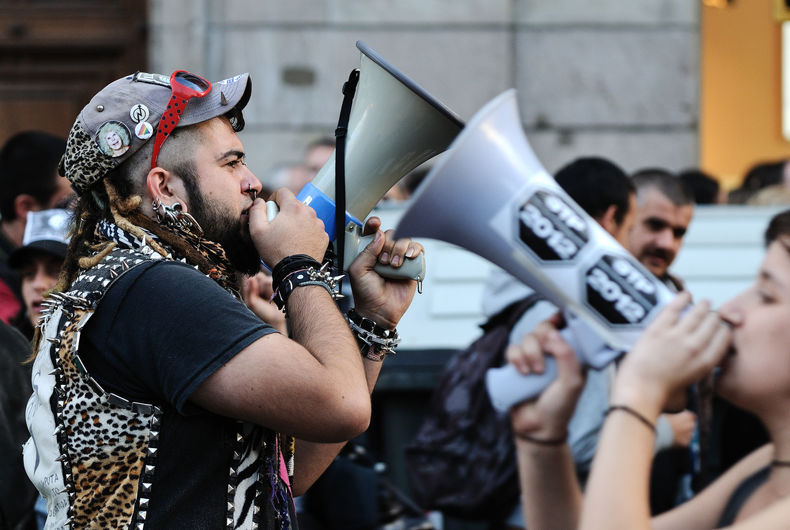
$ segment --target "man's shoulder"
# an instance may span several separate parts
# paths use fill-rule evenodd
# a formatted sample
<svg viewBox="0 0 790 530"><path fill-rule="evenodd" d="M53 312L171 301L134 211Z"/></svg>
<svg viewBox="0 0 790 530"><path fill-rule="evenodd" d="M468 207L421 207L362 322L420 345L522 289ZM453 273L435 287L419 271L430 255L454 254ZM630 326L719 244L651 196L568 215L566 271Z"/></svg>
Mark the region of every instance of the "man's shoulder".
<svg viewBox="0 0 790 530"><path fill-rule="evenodd" d="M152 294L159 298L163 297L172 298L182 298L208 291L219 293L227 293L221 287L194 267L181 262L169 260L155 260L142 263L131 268L113 281L106 292L105 297L112 297L120 294L125 295L134 291L139 291Z"/></svg>

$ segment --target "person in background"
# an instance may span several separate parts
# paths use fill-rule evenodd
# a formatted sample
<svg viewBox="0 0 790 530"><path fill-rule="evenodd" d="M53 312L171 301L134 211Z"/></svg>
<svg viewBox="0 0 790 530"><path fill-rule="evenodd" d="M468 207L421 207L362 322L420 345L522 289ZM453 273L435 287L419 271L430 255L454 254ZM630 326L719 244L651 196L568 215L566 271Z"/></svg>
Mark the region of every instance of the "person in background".
<svg viewBox="0 0 790 530"><path fill-rule="evenodd" d="M669 273L669 269L681 247L686 233L693 216L694 208L693 198L689 191L675 175L659 168L651 168L638 171L632 175L632 181L636 189L636 197L637 203L635 224L628 237L626 248L651 272L671 289L678 291L682 289L682 281Z"/></svg>
<svg viewBox="0 0 790 530"><path fill-rule="evenodd" d="M411 197L419 185L428 174L430 168L418 167L409 173L388 190L380 202L392 201L395 202L407 201Z"/></svg>
<svg viewBox="0 0 790 530"><path fill-rule="evenodd" d="M718 181L713 177L707 173L699 169L688 169L679 173L678 177L688 188L693 197L695 204L702 205L727 203L727 197L721 188Z"/></svg>
<svg viewBox="0 0 790 530"><path fill-rule="evenodd" d="M769 187L780 186L790 187L790 167L787 160L781 160L760 162L752 166L744 176L741 186L729 192L728 202L731 204L747 204L753 196L762 190Z"/></svg>
<svg viewBox="0 0 790 530"><path fill-rule="evenodd" d="M334 152L336 147L336 142L334 138L329 136L324 136L314 140L308 144L305 152L304 165L306 171L304 184L311 181L327 161Z"/></svg>
<svg viewBox="0 0 790 530"><path fill-rule="evenodd" d="M21 313L22 307L19 275L8 266L8 257L14 249L22 244L28 212L67 206L74 193L67 180L57 174L57 165L65 150L65 139L40 131L24 131L13 136L3 145L0 156L0 320L9 323Z"/></svg>
<svg viewBox="0 0 790 530"><path fill-rule="evenodd" d="M673 291L677 292L683 289L683 281L670 273L669 269L681 248L694 212L694 199L690 189L674 174L661 168L645 168L632 175L637 197L636 219L634 227L629 235L626 247L645 267ZM690 494L691 473L700 462L695 446L686 445L658 453L653 463L651 513L659 513L673 507L680 498L687 498ZM697 423L690 410L685 410L674 415L666 416L684 424L690 442ZM699 406L694 390L690 390L689 408L697 413ZM711 420L706 408L700 420L706 424Z"/></svg>
<svg viewBox="0 0 790 530"><path fill-rule="evenodd" d="M65 258L69 240L68 233L70 222L70 213L62 208L28 213L23 245L14 250L9 258L9 265L20 274L24 311L21 322L16 326L31 340L33 332L42 314L44 297L56 284Z"/></svg>
<svg viewBox="0 0 790 530"><path fill-rule="evenodd" d="M29 435L25 422L25 406L32 391L30 366L23 363L32 354L29 342L20 332L9 325L0 321L0 530L33 530L37 528L35 516L34 505L38 496L35 488L26 475L21 456L21 447Z"/></svg>

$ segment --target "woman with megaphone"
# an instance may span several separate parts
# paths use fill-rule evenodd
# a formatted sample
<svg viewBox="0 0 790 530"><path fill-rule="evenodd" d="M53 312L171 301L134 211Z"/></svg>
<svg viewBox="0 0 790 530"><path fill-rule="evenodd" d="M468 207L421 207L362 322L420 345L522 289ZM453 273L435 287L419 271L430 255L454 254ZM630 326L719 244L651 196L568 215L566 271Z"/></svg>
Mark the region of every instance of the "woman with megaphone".
<svg viewBox="0 0 790 530"><path fill-rule="evenodd" d="M790 209L773 217L765 233L766 253L754 284L714 313L706 301L687 308L691 295L682 292L662 310L620 364L584 499L578 485L566 439L567 424L583 386L584 375L576 355L558 332L560 317L545 321L519 345L509 348L508 359L521 373L541 373L547 355L557 360L558 376L537 399L514 406L510 413L518 454L523 503L528 528L637 529L696 529L730 527L741 529L786 528L790 515L790 371ZM649 475L653 452L655 420L662 411L671 410L673 398L690 384L701 379L714 372L717 394L757 416L769 431L772 442L745 457L690 501L651 520L649 506Z"/></svg>

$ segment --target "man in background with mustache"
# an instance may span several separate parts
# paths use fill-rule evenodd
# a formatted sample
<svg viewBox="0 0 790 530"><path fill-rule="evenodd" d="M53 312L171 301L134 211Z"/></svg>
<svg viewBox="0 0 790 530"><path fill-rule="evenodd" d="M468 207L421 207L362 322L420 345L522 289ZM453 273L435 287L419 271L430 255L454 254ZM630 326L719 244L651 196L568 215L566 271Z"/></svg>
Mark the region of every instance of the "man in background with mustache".
<svg viewBox="0 0 790 530"><path fill-rule="evenodd" d="M636 220L628 239L628 249L643 265L672 289L677 291L682 289L682 282L673 276L668 271L680 248L693 215L693 198L681 181L674 175L662 169L651 168L636 172L632 177L637 199Z"/></svg>

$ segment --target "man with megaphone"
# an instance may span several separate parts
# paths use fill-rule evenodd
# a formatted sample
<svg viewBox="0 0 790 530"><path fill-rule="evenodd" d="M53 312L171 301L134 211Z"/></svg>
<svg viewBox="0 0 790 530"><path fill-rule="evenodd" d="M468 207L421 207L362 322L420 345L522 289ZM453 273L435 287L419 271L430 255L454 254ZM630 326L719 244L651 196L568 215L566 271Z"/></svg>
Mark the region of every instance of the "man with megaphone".
<svg viewBox="0 0 790 530"><path fill-rule="evenodd" d="M292 497L308 489L347 441L367 429L371 410L370 396L384 358L398 343L395 327L413 299L417 281L384 279L372 270L382 261L394 268L422 251L422 245L381 231L376 217L364 223L373 240L348 267L356 307L343 316L335 302L338 276L321 263L330 240L315 212L283 187L272 196L281 213L269 222L265 202L256 196L262 185L245 164L245 149L237 134L244 126L242 111L252 95L248 73L213 83L183 70L166 75L138 72L115 81L96 94L78 116L68 139L60 170L79 194L72 237L58 286L46 299L33 364L33 393L25 416L31 436L24 448L25 471L47 502L47 527L160 528L291 528L295 525ZM238 290L240 276L257 272L260 258L273 265L275 300L289 316L291 339L254 316L242 303ZM108 130L122 130L122 149L108 149L100 140Z"/></svg>

